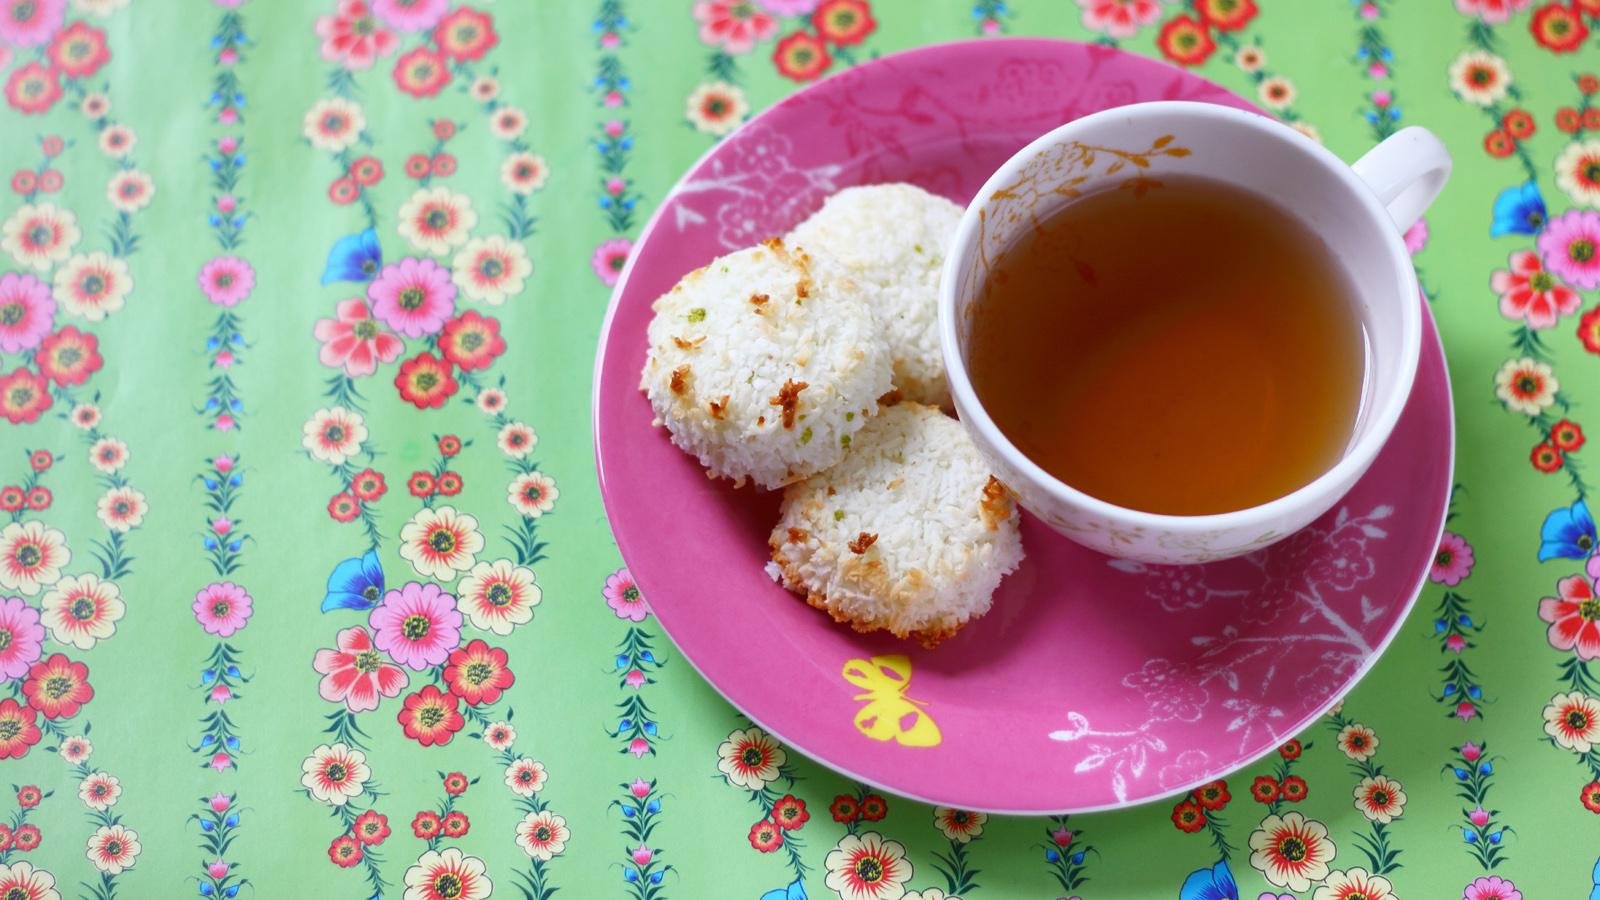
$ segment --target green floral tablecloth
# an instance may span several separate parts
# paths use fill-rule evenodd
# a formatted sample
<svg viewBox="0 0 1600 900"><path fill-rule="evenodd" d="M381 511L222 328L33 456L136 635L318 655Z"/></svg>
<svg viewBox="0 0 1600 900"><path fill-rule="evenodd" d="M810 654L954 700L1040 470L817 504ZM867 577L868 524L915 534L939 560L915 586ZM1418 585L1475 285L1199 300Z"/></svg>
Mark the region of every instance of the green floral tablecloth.
<svg viewBox="0 0 1600 900"><path fill-rule="evenodd" d="M1600 610L1584 424L1600 393L1600 82L1600 3L1515 0L994 0L255 0L0 0L0 417L0 784L0 897L532 897L1135 898L1582 900L1600 877ZM644 221L686 166L740 121L808 81L875 56L931 42L1001 34L1071 36L1177 61L1271 108L1348 159L1405 124L1426 124L1452 147L1456 175L1424 224L1407 235L1448 351L1459 422L1454 513L1429 585L1399 639L1340 709L1269 759L1189 797L1119 813L1036 819L986 817L880 796L784 751L752 775L729 758L760 735L699 678L654 623L616 552L598 498L588 426L592 356L608 294ZM850 873L860 847L877 848L882 870Z"/></svg>

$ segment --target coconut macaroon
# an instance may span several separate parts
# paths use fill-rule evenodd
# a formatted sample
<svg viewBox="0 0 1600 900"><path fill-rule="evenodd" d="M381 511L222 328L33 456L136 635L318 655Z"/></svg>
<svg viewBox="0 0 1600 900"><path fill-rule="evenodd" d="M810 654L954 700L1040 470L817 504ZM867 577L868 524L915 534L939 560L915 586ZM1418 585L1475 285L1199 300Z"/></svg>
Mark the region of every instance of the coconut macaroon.
<svg viewBox="0 0 1600 900"><path fill-rule="evenodd" d="M857 435L842 463L786 489L780 519L769 540L773 563L767 569L775 580L858 631L884 630L932 647L987 611L1002 577L1016 568L1023 556L1016 509L1009 491L990 473L962 426L933 407L907 402L883 410Z"/></svg>
<svg viewBox="0 0 1600 900"><path fill-rule="evenodd" d="M737 251L685 276L671 291L656 300L648 334L650 351L640 380L660 424L665 424L675 444L700 460L712 476L728 477L740 485L748 478L766 489L782 486L834 465L892 387L889 354L865 305L843 292L835 280L813 270L806 255L773 238L759 246Z"/></svg>
<svg viewBox="0 0 1600 900"><path fill-rule="evenodd" d="M962 207L913 185L896 183L846 188L830 197L821 208L792 231L790 241L813 256L819 269L844 276L856 286L873 311L890 348L895 386L906 399L949 408L950 396L941 355L937 321L937 294L946 252L963 212Z"/></svg>

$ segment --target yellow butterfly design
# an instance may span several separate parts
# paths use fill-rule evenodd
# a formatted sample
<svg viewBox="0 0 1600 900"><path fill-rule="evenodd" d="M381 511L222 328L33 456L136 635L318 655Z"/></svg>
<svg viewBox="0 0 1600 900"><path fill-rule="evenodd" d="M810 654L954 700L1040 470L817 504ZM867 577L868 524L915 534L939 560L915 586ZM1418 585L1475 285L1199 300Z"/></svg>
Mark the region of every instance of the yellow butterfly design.
<svg viewBox="0 0 1600 900"><path fill-rule="evenodd" d="M938 745L942 740L940 729L930 716L918 707L926 707L927 703L905 696L911 681L912 667L909 658L903 655L873 656L870 660L855 658L846 661L841 672L845 680L865 691L855 695L853 699L868 701L854 716L854 726L869 738L880 741L893 740L908 747L929 747Z"/></svg>

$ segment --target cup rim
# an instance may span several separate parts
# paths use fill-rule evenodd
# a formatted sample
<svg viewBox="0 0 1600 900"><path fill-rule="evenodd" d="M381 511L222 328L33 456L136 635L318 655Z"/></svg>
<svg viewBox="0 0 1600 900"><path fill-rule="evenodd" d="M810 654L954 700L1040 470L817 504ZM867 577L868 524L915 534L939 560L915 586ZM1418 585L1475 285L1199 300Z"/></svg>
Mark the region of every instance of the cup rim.
<svg viewBox="0 0 1600 900"><path fill-rule="evenodd" d="M941 349L950 389L963 424L980 432L985 441L1028 480L1056 499L1095 515L1148 529L1187 534L1253 527L1271 527L1300 510L1337 499L1370 465L1389 438L1411 394L1420 355L1421 324L1420 289L1409 254L1405 251L1402 233L1372 189L1347 164L1328 149L1267 115L1215 104L1190 101L1153 101L1103 109L1058 126L1017 151L987 179L963 212L942 270L937 309ZM1312 161L1333 172L1366 213L1370 224L1384 232L1391 275L1401 294L1400 357L1395 380L1374 387L1370 426L1332 467L1289 493L1260 504L1226 512L1197 515L1177 515L1136 510L1099 499L1058 479L1021 451L999 427L977 396L957 343L956 300L959 253L975 239L979 209L988 206L988 199L1042 150L1104 121L1129 116L1143 117L1162 115L1215 117L1252 131L1261 137L1291 142Z"/></svg>

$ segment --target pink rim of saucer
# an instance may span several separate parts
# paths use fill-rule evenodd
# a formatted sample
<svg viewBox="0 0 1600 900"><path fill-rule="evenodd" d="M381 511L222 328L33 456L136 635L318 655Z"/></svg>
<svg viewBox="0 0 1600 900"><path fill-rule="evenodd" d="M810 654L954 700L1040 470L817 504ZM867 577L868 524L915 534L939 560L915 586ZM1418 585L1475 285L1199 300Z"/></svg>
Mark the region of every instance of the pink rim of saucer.
<svg viewBox="0 0 1600 900"><path fill-rule="evenodd" d="M637 388L652 300L688 270L720 254L792 227L835 189L857 183L908 180L962 203L1009 154L1056 125L1099 108L1152 99L1196 99L1254 108L1199 76L1113 49L1054 40L996 38L933 46L884 57L835 75L774 105L713 147L682 179L644 228L612 296L597 352L594 398L596 460L604 503L621 553L656 617L690 663L734 706L784 744L860 782L928 803L1019 815L1116 809L1183 792L1248 765L1315 721L1369 670L1396 634L1424 584L1444 521L1454 460L1450 388L1430 314L1414 393L1387 448L1342 503L1310 528L1252 557L1197 567L1153 567L1113 563L1025 519L1026 562L1002 584L991 613L933 652L883 635L855 635L771 582L762 570L778 497L708 480L697 463L671 445ZM854 721L868 707L877 712L920 713L937 724L942 741L931 747L870 738ZM841 675L847 660L907 656L911 674L905 684L875 679L876 695Z"/></svg>

